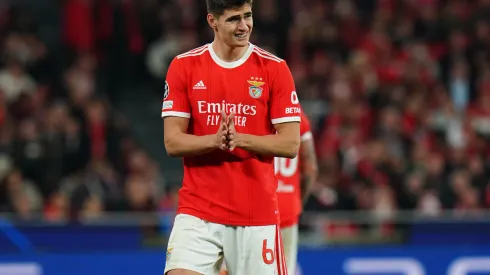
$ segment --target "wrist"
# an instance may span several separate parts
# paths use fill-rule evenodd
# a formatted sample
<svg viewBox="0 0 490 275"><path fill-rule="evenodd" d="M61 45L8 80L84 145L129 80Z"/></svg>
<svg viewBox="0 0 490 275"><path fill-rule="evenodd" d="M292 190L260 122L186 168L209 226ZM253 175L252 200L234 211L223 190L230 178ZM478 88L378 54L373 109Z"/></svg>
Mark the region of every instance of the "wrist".
<svg viewBox="0 0 490 275"><path fill-rule="evenodd" d="M247 148L249 143L249 138L248 140L249 135L246 134L236 133L236 147L241 149L245 149Z"/></svg>
<svg viewBox="0 0 490 275"><path fill-rule="evenodd" d="M206 135L205 138L206 138L206 142L207 146L206 147L210 149L218 149L219 147L219 145L215 135Z"/></svg>

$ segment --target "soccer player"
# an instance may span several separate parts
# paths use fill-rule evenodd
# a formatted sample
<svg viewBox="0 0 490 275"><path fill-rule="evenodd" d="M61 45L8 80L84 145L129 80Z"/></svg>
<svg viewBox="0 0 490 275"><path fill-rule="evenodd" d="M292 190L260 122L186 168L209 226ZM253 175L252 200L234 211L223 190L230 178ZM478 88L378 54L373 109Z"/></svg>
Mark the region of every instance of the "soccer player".
<svg viewBox="0 0 490 275"><path fill-rule="evenodd" d="M309 121L305 113L302 112L300 128L300 154L295 159L279 158L275 158L274 164L276 177L278 181L278 202L281 220L280 224L283 241L284 251L286 259L288 274L292 275L296 274L297 253L298 239L298 224L303 205L309 195L309 189L316 180L318 168L313 138Z"/></svg>
<svg viewBox="0 0 490 275"><path fill-rule="evenodd" d="M309 120L306 114L302 111L301 115L300 132L300 155L293 159L283 158L276 157L274 161L275 174L278 181L278 203L281 221L280 225L281 229L285 257L289 275L294 275L296 272L298 237L298 228L299 218L304 204L309 195L309 190L317 178L318 168L313 137ZM227 275L226 266L223 264L221 275Z"/></svg>
<svg viewBox="0 0 490 275"><path fill-rule="evenodd" d="M226 261L230 275L271 274L288 274L282 250L276 192L277 186L273 164L274 157L295 158L299 150L301 111L292 76L286 62L248 42L253 27L252 0L207 0L208 15L207 20L215 35L213 42L180 55L173 59L167 74L162 112L164 120L164 139L167 152L170 156L183 157L184 167L183 185L179 192L178 210L168 244L165 274L172 275L218 274L222 261Z"/></svg>

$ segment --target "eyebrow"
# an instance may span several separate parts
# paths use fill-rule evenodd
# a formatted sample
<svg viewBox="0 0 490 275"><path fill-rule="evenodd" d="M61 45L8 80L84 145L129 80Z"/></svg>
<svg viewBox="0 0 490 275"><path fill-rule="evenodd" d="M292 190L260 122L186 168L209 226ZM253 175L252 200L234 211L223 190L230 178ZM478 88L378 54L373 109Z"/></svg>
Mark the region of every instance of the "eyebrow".
<svg viewBox="0 0 490 275"><path fill-rule="evenodd" d="M227 21L233 21L241 18L241 15L233 15L235 16L230 16L230 17L225 20ZM245 14L244 12L244 17L248 17L252 15L252 12L246 12Z"/></svg>
<svg viewBox="0 0 490 275"><path fill-rule="evenodd" d="M231 16L226 19L226 21L233 21L241 18L241 16L239 15L233 15L235 16Z"/></svg>

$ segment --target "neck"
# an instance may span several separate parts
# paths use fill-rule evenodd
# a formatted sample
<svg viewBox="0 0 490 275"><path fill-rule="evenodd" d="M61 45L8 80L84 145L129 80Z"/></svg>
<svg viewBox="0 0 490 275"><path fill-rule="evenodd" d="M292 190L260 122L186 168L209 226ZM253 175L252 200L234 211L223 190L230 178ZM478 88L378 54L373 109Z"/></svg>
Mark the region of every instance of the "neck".
<svg viewBox="0 0 490 275"><path fill-rule="evenodd" d="M225 43L215 39L212 44L212 47L217 56L222 60L226 62L233 62L238 60L244 56L250 45L248 44L247 46L243 47L231 47Z"/></svg>

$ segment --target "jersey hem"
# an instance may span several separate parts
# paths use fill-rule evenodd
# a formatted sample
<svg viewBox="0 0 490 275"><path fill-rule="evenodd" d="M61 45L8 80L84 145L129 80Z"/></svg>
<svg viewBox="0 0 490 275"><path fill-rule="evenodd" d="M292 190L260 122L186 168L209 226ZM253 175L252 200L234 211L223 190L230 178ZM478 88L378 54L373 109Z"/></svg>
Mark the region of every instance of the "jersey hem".
<svg viewBox="0 0 490 275"><path fill-rule="evenodd" d="M178 269L183 269L193 271L198 273L205 274L206 271L199 268L193 265L186 262L184 262L180 261L182 262L172 263L165 267L164 272L165 275L167 275L170 271Z"/></svg>
<svg viewBox="0 0 490 275"><path fill-rule="evenodd" d="M283 117L279 118L271 119L271 123L273 124L277 124L289 122L301 122L301 117L299 116L293 116L291 117Z"/></svg>
<svg viewBox="0 0 490 275"><path fill-rule="evenodd" d="M162 112L161 116L164 117L169 117L167 116L173 117L191 118L191 114L186 112L168 111L164 111L166 112Z"/></svg>
<svg viewBox="0 0 490 275"><path fill-rule="evenodd" d="M291 226L295 225L299 223L299 216L297 216L293 218L284 219L283 221L281 218L280 228L290 227Z"/></svg>
<svg viewBox="0 0 490 275"><path fill-rule="evenodd" d="M223 225L236 226L263 226L278 225L278 221L276 217L273 218L269 220L250 221L232 220L226 219L228 220L220 219L215 217L200 213L200 212L188 209L178 209L176 214L185 214L193 216L206 221L209 222Z"/></svg>

